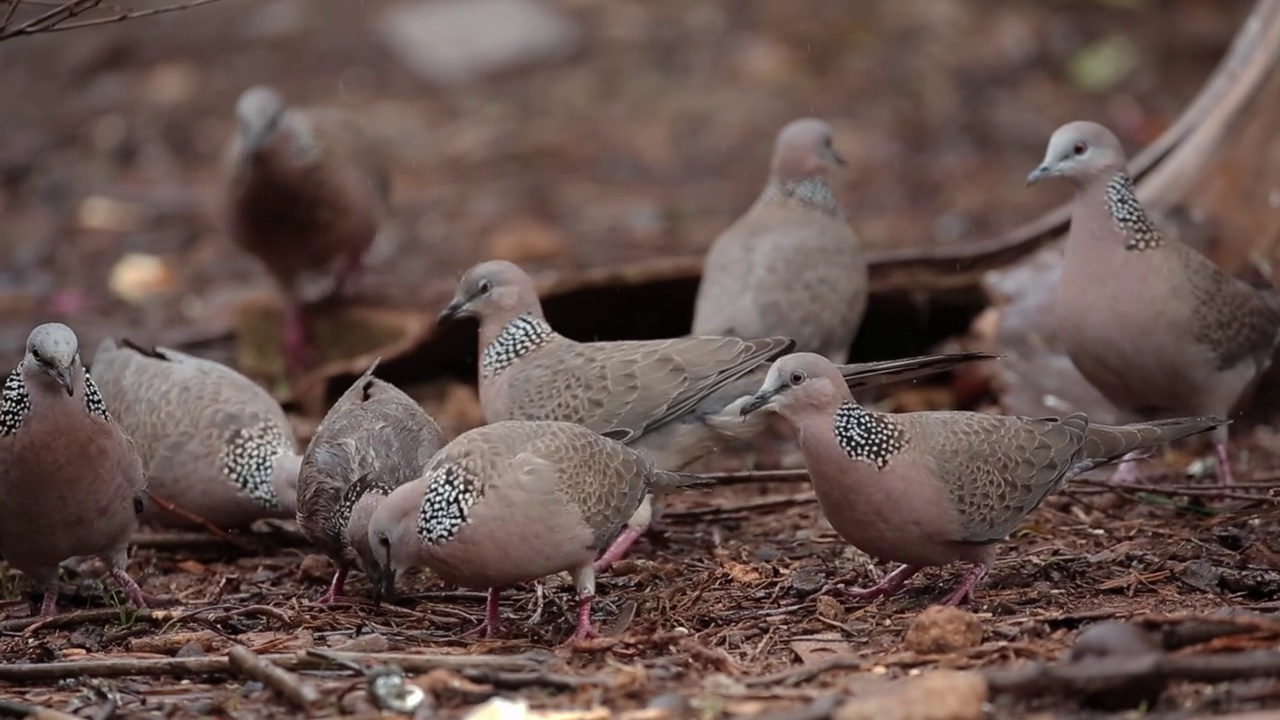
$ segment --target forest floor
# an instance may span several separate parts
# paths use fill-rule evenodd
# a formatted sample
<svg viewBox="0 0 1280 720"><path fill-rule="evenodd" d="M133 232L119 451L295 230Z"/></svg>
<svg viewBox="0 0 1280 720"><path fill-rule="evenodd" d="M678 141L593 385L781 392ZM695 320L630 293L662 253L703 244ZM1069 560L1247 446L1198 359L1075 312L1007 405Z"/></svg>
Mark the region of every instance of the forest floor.
<svg viewBox="0 0 1280 720"><path fill-rule="evenodd" d="M446 90L426 85L377 45L372 19L391 2L332 3L317 11L295 0L226 1L172 15L0 44L0 366L16 363L31 325L57 317L76 327L89 358L101 337L123 334L235 362L239 307L273 291L259 267L227 244L217 208L218 158L238 92L263 81L302 101L359 106L394 152L399 241L355 289L434 318L461 269L490 255L567 275L661 256L698 255L759 190L776 128L799 113L830 117L850 166L837 191L866 243L879 249L971 242L1031 219L1064 196L1022 187L1052 128L1072 118L1100 118L1137 149L1170 123L1212 70L1251 3L1189 0L1161 3L881 0L856 4L825 0L802 3L557 0L551 3L579 21L587 39L573 58ZM469 659L433 669L399 660L439 717L460 717L493 695L526 698L538 709L648 711L635 716L823 718L826 697L874 692L890 680L948 669L997 670L1029 661L1057 662L1083 626L1102 619L1134 619L1162 629L1181 656L1276 646L1280 632L1255 615L1237 635L1196 634L1208 615L1231 607L1270 614L1280 599L1280 524L1274 511L1280 456L1269 432L1240 430L1234 444L1242 487L1229 490L1173 472L1127 491L1082 481L1045 503L1008 541L968 611L981 631L947 652L912 650L905 631L960 578L961 567L925 570L900 596L868 605L843 600L838 585L871 583L890 568L851 549L823 521L807 482L750 479L672 499L656 530L600 582L597 616L604 636L572 651L557 647L572 629L571 585L562 577L504 594L510 638L479 642L459 636L481 620L484 598L420 576L397 602L372 608L362 578L353 575L349 604L317 606L331 568L286 528L242 537L243 547L191 533L142 533L131 570L149 592L178 604L144 613L124 609L93 580L65 586L65 620L31 628L26 580L13 571L0 577L0 697L93 717L295 717L303 711L221 660L234 644L297 669L321 694L310 713L375 715L361 674L331 661L294 655L309 650L450 654ZM1173 719L1280 705L1280 681L1175 682L1147 715ZM474 390L429 368L401 370L405 383L453 435L479 423ZM186 674L156 674L126 663L114 677L10 680L5 670L23 662L168 659ZM1074 693L995 694L995 717L1102 717ZM1080 66L1100 41L1136 61L1103 90ZM885 408L951 407L957 393L944 386L890 393ZM126 252L158 257L165 271L135 287L111 273ZM294 417L304 443L320 417L299 410ZM713 469L742 470L745 458L726 454ZM1176 452L1167 464L1185 469L1194 458ZM609 324L580 333L612 340ZM503 666L479 658L519 656Z"/></svg>

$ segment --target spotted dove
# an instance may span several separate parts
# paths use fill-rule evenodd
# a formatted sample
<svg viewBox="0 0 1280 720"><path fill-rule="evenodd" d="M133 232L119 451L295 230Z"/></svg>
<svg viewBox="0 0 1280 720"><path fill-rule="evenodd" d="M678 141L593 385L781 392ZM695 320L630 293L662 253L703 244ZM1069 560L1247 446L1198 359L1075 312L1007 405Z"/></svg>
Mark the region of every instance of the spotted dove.
<svg viewBox="0 0 1280 720"><path fill-rule="evenodd" d="M795 428L820 507L839 536L872 556L905 564L874 587L851 592L855 598L868 599L891 596L920 568L962 561L974 566L944 602L955 605L971 594L993 561L996 546L1047 496L1078 475L1134 451L1214 428L1228 421L1211 417L1183 418L1119 426L1092 424L1080 413L1061 418L1033 418L955 411L881 414L855 403L836 367L820 355L798 352L775 361L758 393L741 410L746 414L767 408L785 417Z"/></svg>
<svg viewBox="0 0 1280 720"><path fill-rule="evenodd" d="M46 323L30 332L24 358L8 376L0 393L0 553L11 566L24 572L44 591L41 616L56 614L59 564L75 556L98 555L108 563L111 575L134 604L144 608L148 601L137 583L127 574L127 548L145 503L146 486L142 465L129 440L108 411L101 394L82 365L75 333L64 324Z"/></svg>
<svg viewBox="0 0 1280 720"><path fill-rule="evenodd" d="M577 424L545 421L501 421L470 430L451 442L432 459L422 478L395 489L375 512L369 526L369 544L377 552L382 593L392 592L398 576L407 568L424 564L448 583L489 590L486 619L479 632L490 637L500 632L498 601L501 588L563 571L572 572L579 597L578 624L570 643L595 635L591 621L591 602L595 594L594 559L638 508L648 490L663 491L708 483L704 478L659 470L650 456Z"/></svg>
<svg viewBox="0 0 1280 720"><path fill-rule="evenodd" d="M695 337L642 341L576 342L558 334L547 324L531 278L517 266L504 261L490 261L475 266L463 276L453 300L440 316L442 322L465 314L480 318L480 397L486 420L554 420L578 423L596 431L619 430L621 439L653 455L659 468L678 471L730 441L749 439L765 425L763 419L743 419L737 410L759 386L769 361L789 351L795 343L784 337L743 340L727 337ZM841 366L846 382L853 388L936 373L990 355L966 353ZM598 571L621 557L653 520L653 502L647 498L622 534L601 560Z"/></svg>
<svg viewBox="0 0 1280 720"><path fill-rule="evenodd" d="M833 147L831 126L819 119L803 118L788 123L777 136L768 183L751 208L715 240L707 257L697 297L692 332L696 336L729 336L760 339L784 334L796 340L796 350L818 352L842 364L863 318L868 296L868 270L860 246L826 180L829 169L845 162Z"/></svg>
<svg viewBox="0 0 1280 720"><path fill-rule="evenodd" d="M1049 177L1068 177L1076 189L1056 309L1058 335L1066 352L1083 376L1114 404L1134 417L1189 414L1228 415L1270 364L1280 333L1280 314L1264 293L1219 270L1209 259L1184 244L1166 239L1142 208L1126 170L1126 157L1118 138L1099 124L1079 121L1063 125L1051 137L1043 163L1027 177L1029 185ZM1234 483L1227 446L1228 427L1220 424L1214 432L1220 483ZM1124 465L1119 479L1133 479L1132 465Z"/></svg>
<svg viewBox="0 0 1280 720"><path fill-rule="evenodd" d="M151 492L160 499L221 529L244 527L261 518L289 518L295 513L300 458L290 423L279 404L258 384L223 364L164 347L144 348L125 339L118 341L108 338L99 345L92 368L101 392L118 423L132 439L146 471ZM142 519L154 525L189 526L192 521L151 504Z"/></svg>
<svg viewBox="0 0 1280 720"><path fill-rule="evenodd" d="M444 444L440 428L418 403L397 388L373 376L376 360L326 414L306 450L299 479L297 520L304 533L332 559L337 569L330 588L320 601L328 604L342 595L348 570L354 563L367 572L372 562L367 537L368 523L375 509L395 488L420 477L431 458Z"/></svg>
<svg viewBox="0 0 1280 720"><path fill-rule="evenodd" d="M305 366L311 355L303 307L339 292L344 282L357 270L386 216L390 190L389 175L371 139L352 115L334 108L289 108L277 90L257 85L242 92L236 104L237 131L227 147L229 174L227 197L230 235L241 247L261 260L287 295L288 308L285 331L286 359L293 370Z"/></svg>

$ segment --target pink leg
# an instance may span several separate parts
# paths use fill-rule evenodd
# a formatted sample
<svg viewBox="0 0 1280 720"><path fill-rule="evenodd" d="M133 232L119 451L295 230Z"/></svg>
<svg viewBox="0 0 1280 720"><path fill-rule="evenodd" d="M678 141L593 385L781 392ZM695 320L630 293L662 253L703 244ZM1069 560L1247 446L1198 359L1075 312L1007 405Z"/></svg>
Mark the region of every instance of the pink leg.
<svg viewBox="0 0 1280 720"><path fill-rule="evenodd" d="M1230 460L1227 442L1224 440L1215 442L1215 448L1217 456L1217 472L1220 485L1227 486L1234 485L1235 483Z"/></svg>
<svg viewBox="0 0 1280 720"><path fill-rule="evenodd" d="M627 526L606 551L594 564L593 569L597 572L602 571L623 558L646 529Z"/></svg>
<svg viewBox="0 0 1280 720"><path fill-rule="evenodd" d="M45 590L41 604L40 617L50 617L57 614L57 598L60 592L56 586L52 588Z"/></svg>
<svg viewBox="0 0 1280 720"><path fill-rule="evenodd" d="M335 602L339 596L344 595L345 583L348 573L348 568L344 567L339 567L336 571L329 588L326 593L316 601L320 604L329 604Z"/></svg>
<svg viewBox="0 0 1280 720"><path fill-rule="evenodd" d="M286 366L290 372L297 372L306 368L311 359L311 351L302 306L291 301L286 311L284 323L284 354Z"/></svg>
<svg viewBox="0 0 1280 720"><path fill-rule="evenodd" d="M884 597L890 597L895 594L901 589L905 582L920 570L921 566L904 565L888 575L878 584L870 588L846 590L845 592L850 598L858 600L874 600Z"/></svg>
<svg viewBox="0 0 1280 720"><path fill-rule="evenodd" d="M122 589L131 602L138 608L146 608L150 603L146 595L139 586L128 574L124 569L117 567L110 571L111 576Z"/></svg>
<svg viewBox="0 0 1280 720"><path fill-rule="evenodd" d="M573 645L588 639L599 637L599 633L593 627L591 615L591 606L594 596L588 594L579 596L579 604L576 630L572 636L566 641L565 645Z"/></svg>
<svg viewBox="0 0 1280 720"><path fill-rule="evenodd" d="M1134 451L1127 454L1117 462L1116 468L1109 481L1114 484L1132 484L1142 479L1137 468L1136 462L1148 456L1144 451Z"/></svg>
<svg viewBox="0 0 1280 720"><path fill-rule="evenodd" d="M975 564L963 578L955 590L942 601L942 605L958 605L966 599L972 599L974 590L979 582L984 578L988 571L988 566L981 564Z"/></svg>
<svg viewBox="0 0 1280 720"><path fill-rule="evenodd" d="M481 638L491 639L501 637L502 631L502 624L500 615L499 598L502 588L492 587L488 592L484 622L476 628L463 634L462 637L476 635Z"/></svg>

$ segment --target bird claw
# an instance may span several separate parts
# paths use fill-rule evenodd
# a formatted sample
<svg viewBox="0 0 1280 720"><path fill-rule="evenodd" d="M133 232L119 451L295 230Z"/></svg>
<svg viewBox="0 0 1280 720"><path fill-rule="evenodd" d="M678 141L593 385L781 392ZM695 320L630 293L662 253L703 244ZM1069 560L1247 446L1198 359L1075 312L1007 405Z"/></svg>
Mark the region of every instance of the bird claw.
<svg viewBox="0 0 1280 720"><path fill-rule="evenodd" d="M627 526L601 557L593 563L593 571L598 573L603 571L626 556L631 547L641 535L642 530Z"/></svg>
<svg viewBox="0 0 1280 720"><path fill-rule="evenodd" d="M594 595L584 595L579 598L577 625L574 633L563 643L562 647L572 646L589 639L602 637L594 628L591 617L591 605Z"/></svg>
<svg viewBox="0 0 1280 720"><path fill-rule="evenodd" d="M852 599L871 601L894 595L899 591L908 579L919 571L919 567L908 565L904 565L888 575L879 583L869 588L844 589L844 593Z"/></svg>
<svg viewBox="0 0 1280 720"><path fill-rule="evenodd" d="M336 571L329 587L325 593L316 600L317 604L331 604L337 601L344 593L347 571L344 567Z"/></svg>

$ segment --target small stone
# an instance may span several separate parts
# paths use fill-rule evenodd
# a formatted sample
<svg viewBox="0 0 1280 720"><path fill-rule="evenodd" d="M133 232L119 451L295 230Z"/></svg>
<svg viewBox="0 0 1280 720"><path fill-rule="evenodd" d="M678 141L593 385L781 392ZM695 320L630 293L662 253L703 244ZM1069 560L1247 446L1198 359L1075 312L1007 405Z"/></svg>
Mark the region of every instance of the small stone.
<svg viewBox="0 0 1280 720"><path fill-rule="evenodd" d="M882 691L850 699L832 714L833 720L978 720L984 717L984 707L987 703L989 692L985 679L979 673L941 670L887 684Z"/></svg>
<svg viewBox="0 0 1280 720"><path fill-rule="evenodd" d="M199 641L192 641L185 644L175 652L175 657L181 658L196 657L200 657L207 654Z"/></svg>
<svg viewBox="0 0 1280 720"><path fill-rule="evenodd" d="M385 45L410 69L428 81L443 85L463 84L489 74L529 64L565 58L580 47L582 32L573 19L535 0L434 0L430 2L401 3L384 11L378 21L378 30Z"/></svg>
<svg viewBox="0 0 1280 720"><path fill-rule="evenodd" d="M1112 657L1156 656L1164 650L1153 634L1132 623L1120 621L1103 621L1091 625L1082 630L1066 656L1073 663ZM1085 705L1101 709L1118 710L1139 707L1145 703L1149 708L1157 702L1166 684L1164 679L1157 677L1126 679L1119 678L1113 686L1085 694L1082 699Z"/></svg>
<svg viewBox="0 0 1280 720"><path fill-rule="evenodd" d="M922 612L912 623L905 634L904 643L908 650L923 654L947 653L974 647L982 643L983 631L980 621L972 613L959 608L948 606L931 606Z"/></svg>
<svg viewBox="0 0 1280 720"><path fill-rule="evenodd" d="M765 545L756 549L755 555L758 560L765 562L773 562L780 556L780 552L777 547L770 545Z"/></svg>
<svg viewBox="0 0 1280 720"><path fill-rule="evenodd" d="M793 591L800 597L807 597L816 593L824 588L827 580L826 575L818 565L799 569L793 572L790 577L790 585Z"/></svg>
<svg viewBox="0 0 1280 720"><path fill-rule="evenodd" d="M177 282L176 274L163 259L155 255L143 253L126 253L111 270L108 283L113 294L131 304L137 305L156 295L168 293L175 289Z"/></svg>
<svg viewBox="0 0 1280 720"><path fill-rule="evenodd" d="M839 602L830 596L824 595L816 598L816 615L824 619L837 622L841 622L845 616L845 611Z"/></svg>
<svg viewBox="0 0 1280 720"><path fill-rule="evenodd" d="M309 580L328 580L333 571L330 561L324 555L316 554L309 554L303 558L298 567L301 578Z"/></svg>

